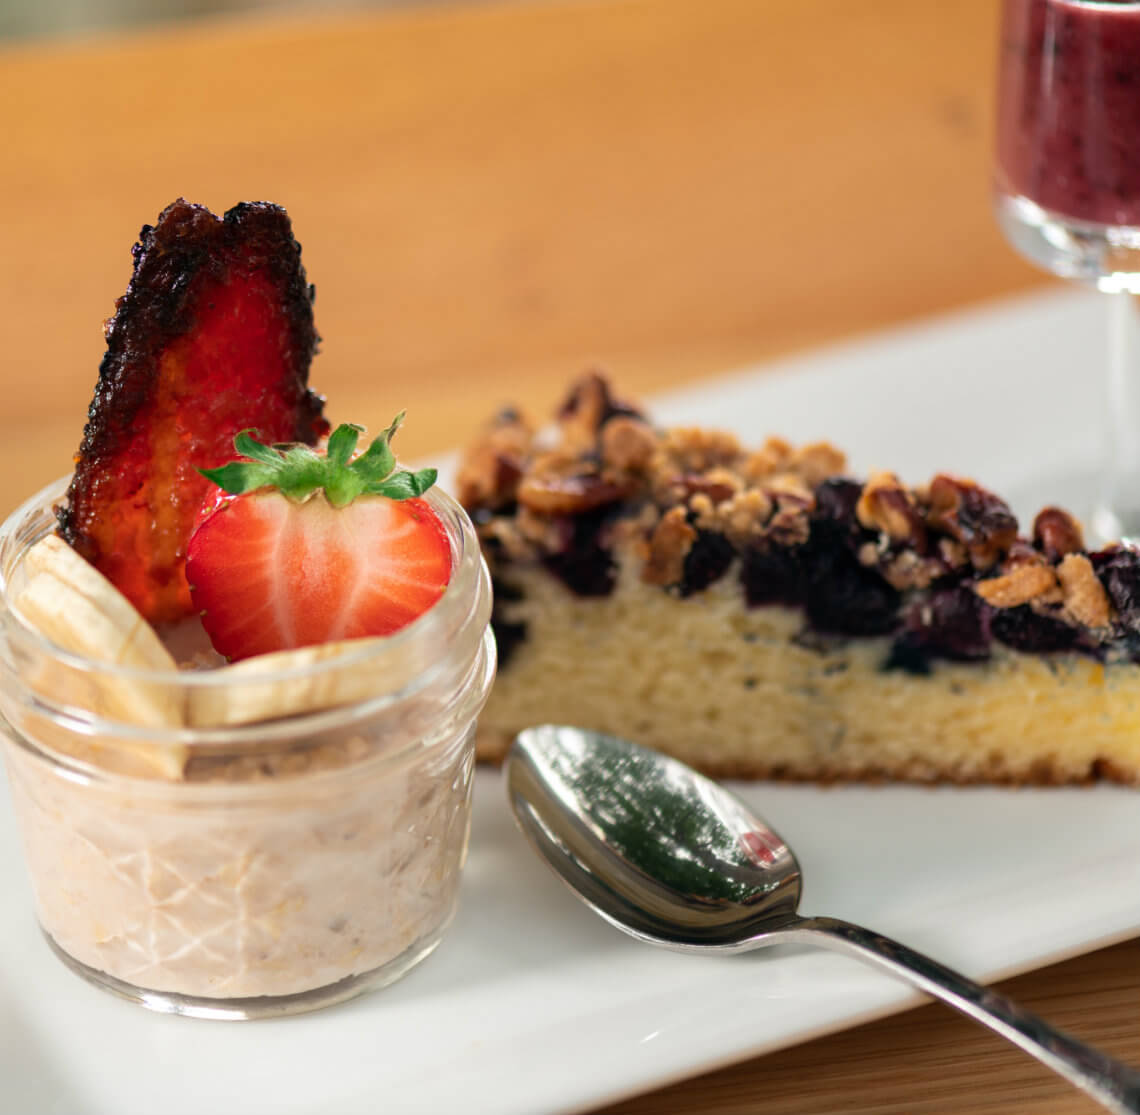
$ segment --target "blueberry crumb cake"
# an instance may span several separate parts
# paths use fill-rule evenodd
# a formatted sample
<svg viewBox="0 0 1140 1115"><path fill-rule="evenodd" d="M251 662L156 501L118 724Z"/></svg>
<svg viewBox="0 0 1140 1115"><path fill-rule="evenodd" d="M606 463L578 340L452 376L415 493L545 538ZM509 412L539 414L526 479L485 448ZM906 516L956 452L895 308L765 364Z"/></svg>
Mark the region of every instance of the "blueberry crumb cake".
<svg viewBox="0 0 1140 1115"><path fill-rule="evenodd" d="M718 777L947 780L962 782L1067 783L1101 778L1140 784L1140 551L1123 545L1087 552L1076 520L1056 507L1039 512L1026 539L1005 502L969 480L938 474L927 487L909 488L888 472L861 482L846 477L844 455L826 443L794 447L774 437L750 451L729 434L694 428L656 429L637 408L616 400L606 379L593 373L576 383L559 412L556 437L540 437L515 410L501 411L467 453L459 476L460 498L474 517L495 583L500 674L480 723L479 755L500 759L516 731L535 722L566 722L622 735L668 752Z"/></svg>

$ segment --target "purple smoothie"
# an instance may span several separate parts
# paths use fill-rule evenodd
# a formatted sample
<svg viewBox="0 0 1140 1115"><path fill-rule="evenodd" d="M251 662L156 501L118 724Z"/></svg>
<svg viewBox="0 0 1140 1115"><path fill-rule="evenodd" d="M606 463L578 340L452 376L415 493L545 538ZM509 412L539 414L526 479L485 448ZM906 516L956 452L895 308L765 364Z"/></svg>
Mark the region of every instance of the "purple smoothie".
<svg viewBox="0 0 1140 1115"><path fill-rule="evenodd" d="M997 134L997 184L1004 193L1025 196L1043 208L1073 219L1117 226L1140 226L1140 3L1075 3L1071 0L1006 0L1002 27Z"/></svg>

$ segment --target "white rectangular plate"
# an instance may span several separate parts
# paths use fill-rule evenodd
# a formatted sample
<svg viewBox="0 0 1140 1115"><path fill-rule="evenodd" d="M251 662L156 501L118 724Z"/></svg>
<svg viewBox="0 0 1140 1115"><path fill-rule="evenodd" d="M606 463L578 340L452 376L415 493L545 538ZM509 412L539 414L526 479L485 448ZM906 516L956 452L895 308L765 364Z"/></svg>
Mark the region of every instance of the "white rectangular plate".
<svg viewBox="0 0 1140 1115"><path fill-rule="evenodd" d="M466 1115L550 1115L577 1111L707 1069L903 1009L918 1001L907 989L854 961L823 953L787 949L717 960L670 954L635 943L601 922L549 875L513 828L497 771L478 773L474 827L460 915L438 952L399 985L324 1013L244 1026L156 1016L89 987L52 958L34 923L13 820L0 789L0 1099L3 1112L58 1112L70 1115L198 1115L207 1110L269 1115L462 1112ZM820 788L761 784L737 789L795 848L806 874L805 910L863 921L981 979L990 981L1140 933L1140 796L1120 788L1003 790L891 786ZM733 427L753 441L769 431L798 440L830 439L849 448L855 471L889 466L916 483L940 469L970 473L997 490L1027 489L1039 481L1038 465L1069 479L1096 461L1104 308L1093 295L1062 293L1023 299L811 355L763 372L734 375L658 400L653 413L662 420Z"/></svg>

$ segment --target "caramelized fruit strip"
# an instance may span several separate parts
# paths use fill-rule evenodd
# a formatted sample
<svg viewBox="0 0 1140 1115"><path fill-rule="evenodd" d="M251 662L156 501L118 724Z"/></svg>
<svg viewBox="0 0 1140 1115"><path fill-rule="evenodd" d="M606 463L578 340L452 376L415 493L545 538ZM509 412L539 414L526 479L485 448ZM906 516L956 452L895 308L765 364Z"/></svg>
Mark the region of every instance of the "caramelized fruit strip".
<svg viewBox="0 0 1140 1115"><path fill-rule="evenodd" d="M63 538L115 584L151 623L175 621L193 611L184 572L186 543L203 506L217 491L196 469L218 466L231 457L234 434L252 427L264 442L317 441L329 428L322 415L323 399L307 388L309 368L318 340L313 323L312 298L286 212L270 203L239 204L219 219L207 209L178 200L162 212L155 226L144 226L134 250L134 274L107 328L107 345L67 501L57 512Z"/></svg>

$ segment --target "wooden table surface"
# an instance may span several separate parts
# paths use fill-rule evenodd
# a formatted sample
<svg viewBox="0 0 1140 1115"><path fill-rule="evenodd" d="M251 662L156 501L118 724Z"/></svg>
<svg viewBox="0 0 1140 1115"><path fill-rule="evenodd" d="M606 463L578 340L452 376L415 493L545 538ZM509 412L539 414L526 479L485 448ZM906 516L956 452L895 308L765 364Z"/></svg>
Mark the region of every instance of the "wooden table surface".
<svg viewBox="0 0 1140 1115"><path fill-rule="evenodd" d="M902 0L768 0L560 0L530 4L472 4L346 16L248 17L128 36L0 47L0 289L4 365L0 409L0 515L37 486L70 468L102 349L101 325L130 274L130 247L140 227L178 194L222 210L240 199L267 198L287 205L302 243L324 342L312 374L335 418L377 426L401 406L411 411L401 448L410 457L458 444L497 402L512 399L541 414L584 365L607 364L627 391L639 393L1043 283L1012 256L995 231L987 199L997 4L984 0L938 5ZM1042 1068L940 1007L930 1006L612 1106L611 1115L848 1112L1076 1114L1097 1109ZM1016 979L1009 987L1024 1003L1114 1053L1140 1063L1140 939Z"/></svg>

